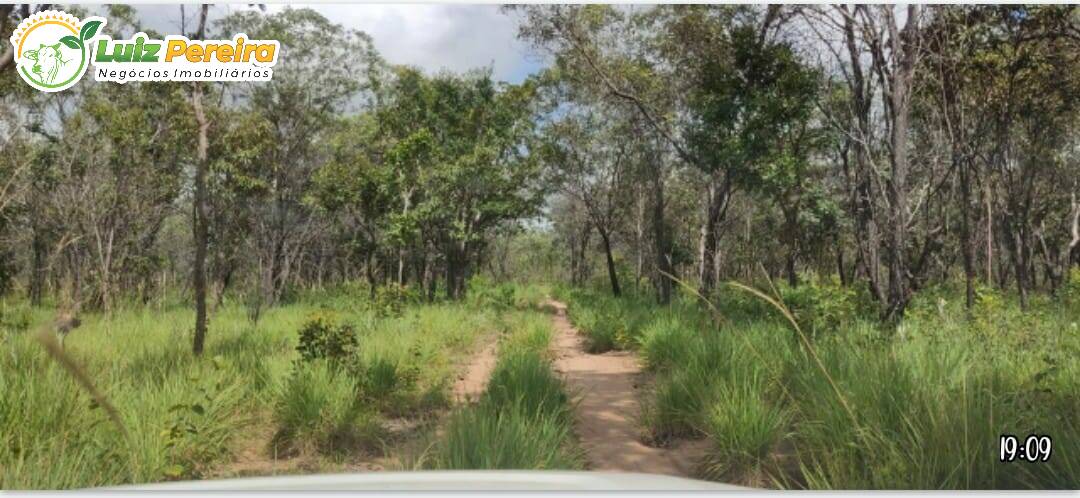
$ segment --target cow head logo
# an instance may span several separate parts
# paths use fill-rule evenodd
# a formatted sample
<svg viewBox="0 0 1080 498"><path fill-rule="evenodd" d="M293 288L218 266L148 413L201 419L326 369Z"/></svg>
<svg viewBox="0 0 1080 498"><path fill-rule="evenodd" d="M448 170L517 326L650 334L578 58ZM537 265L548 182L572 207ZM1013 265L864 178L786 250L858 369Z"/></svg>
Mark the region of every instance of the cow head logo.
<svg viewBox="0 0 1080 498"><path fill-rule="evenodd" d="M26 83L39 90L47 92L56 92L68 88L80 80L90 63L90 41L105 22L102 18L92 17L83 21L62 11L46 10L24 19L12 34L10 41L13 47L18 73Z"/></svg>

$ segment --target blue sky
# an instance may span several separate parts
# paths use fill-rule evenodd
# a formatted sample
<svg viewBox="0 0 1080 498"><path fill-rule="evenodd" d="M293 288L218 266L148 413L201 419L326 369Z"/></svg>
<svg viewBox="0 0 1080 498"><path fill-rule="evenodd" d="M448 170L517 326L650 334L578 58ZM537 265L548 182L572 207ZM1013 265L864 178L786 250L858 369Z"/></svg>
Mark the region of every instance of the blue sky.
<svg viewBox="0 0 1080 498"><path fill-rule="evenodd" d="M517 83L538 70L544 65L533 52L516 38L517 22L516 14L503 14L497 5L408 4L318 4L309 6L332 20L348 27L364 31L371 35L379 52L389 63L414 65L431 72L445 69L460 71L482 67L492 67L496 79ZM181 33L180 5L135 5L135 9L146 26L165 33ZM242 4L222 4L211 10L211 19L223 16L232 11L249 8ZM195 8L187 6L188 27L194 22ZM281 10L286 6L270 4L266 7L269 12Z"/></svg>

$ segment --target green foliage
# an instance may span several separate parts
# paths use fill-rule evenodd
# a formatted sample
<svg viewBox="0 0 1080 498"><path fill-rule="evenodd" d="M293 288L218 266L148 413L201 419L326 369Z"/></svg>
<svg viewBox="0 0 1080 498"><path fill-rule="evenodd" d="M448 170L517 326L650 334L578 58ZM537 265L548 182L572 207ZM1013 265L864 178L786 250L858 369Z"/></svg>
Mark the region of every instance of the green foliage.
<svg viewBox="0 0 1080 498"><path fill-rule="evenodd" d="M32 318L32 310L26 303L20 302L13 304L4 301L0 301L0 331L14 333L26 331L30 326Z"/></svg>
<svg viewBox="0 0 1080 498"><path fill-rule="evenodd" d="M515 292L517 287L510 283L497 283L481 275L476 275L470 279L468 283L467 298L471 305L482 308L489 307L493 309L504 310L512 308L516 305Z"/></svg>
<svg viewBox="0 0 1080 498"><path fill-rule="evenodd" d="M367 363L355 363L350 373L360 380L360 389L364 397L383 407L391 410L409 396L414 394L419 374L420 365L404 365L383 357L376 357Z"/></svg>
<svg viewBox="0 0 1080 498"><path fill-rule="evenodd" d="M694 344L697 331L687 326L683 321L673 317L665 317L651 322L644 329L640 343L639 351L649 368L656 371L669 369L683 361L690 353L689 348Z"/></svg>
<svg viewBox="0 0 1080 498"><path fill-rule="evenodd" d="M212 464L229 455L231 425L246 418L237 408L240 404L241 388L235 384L228 383L225 375L217 375L225 369L225 361L222 356L215 356L212 360L213 369L208 374L209 383L195 376L188 380L196 385L197 396L187 402L174 404L167 411L172 416L167 426L160 434L165 437L168 463L164 470L164 477L168 479L196 479L204 477Z"/></svg>
<svg viewBox="0 0 1080 498"><path fill-rule="evenodd" d="M336 362L353 355L357 347L357 337L355 329L349 324L338 323L334 317L328 314L319 312L309 317L299 332L299 342L296 350L300 355L301 359L308 362L320 359L326 359Z"/></svg>
<svg viewBox="0 0 1080 498"><path fill-rule="evenodd" d="M649 318L646 298L628 295L623 298L614 298L605 294L573 292L569 297L572 303L580 303L580 306L569 307L568 314L570 319L578 329L586 335L588 352L594 355L616 349L629 349L635 347L644 325Z"/></svg>
<svg viewBox="0 0 1080 498"><path fill-rule="evenodd" d="M1067 278L1060 291L1063 298L1066 302L1073 303L1080 303L1080 267L1073 266L1069 271Z"/></svg>
<svg viewBox="0 0 1080 498"><path fill-rule="evenodd" d="M324 453L331 453L362 448L374 448L380 438L380 427L374 414L363 403L358 382L326 361L319 361L297 364L291 376L285 381L278 394L274 414L278 429L272 441L274 452L281 454L290 454L313 451Z"/></svg>
<svg viewBox="0 0 1080 498"><path fill-rule="evenodd" d="M379 316L384 317L391 317L400 316L403 310L406 306L420 302L420 296L416 290L408 286L399 285L395 283L391 283L383 286L376 287L374 295L369 304L370 309Z"/></svg>
<svg viewBox="0 0 1080 498"><path fill-rule="evenodd" d="M501 357L491 377L482 402L504 408L510 407L540 418L549 417L555 418L564 417L563 422L569 422L568 398L563 389L562 383L552 372L549 362L537 352L518 352Z"/></svg>
<svg viewBox="0 0 1080 498"><path fill-rule="evenodd" d="M752 377L736 383L726 383L719 388L717 399L706 411L703 418L703 429L713 447L704 463L704 477L722 481L742 475L750 469L759 466L769 457L772 450L785 436L785 431L791 419L791 414L767 399L768 384L759 377Z"/></svg>
<svg viewBox="0 0 1080 498"><path fill-rule="evenodd" d="M860 304L859 297L854 289L840 284L839 279L834 275L824 279L813 274L802 279L798 286L792 287L779 282L778 289L785 305L791 310L800 324L806 331L815 336L832 333L849 325L864 311Z"/></svg>
<svg viewBox="0 0 1080 498"><path fill-rule="evenodd" d="M532 470L579 469L583 467L583 455L573 444L571 405L561 383L544 356L551 329L538 326L537 321L548 318L542 315L524 315L515 320L527 325L507 338L486 390L477 404L454 412L447 423L444 436L435 446L434 453L420 463L426 467L440 469L528 469Z"/></svg>
<svg viewBox="0 0 1080 498"><path fill-rule="evenodd" d="M719 296L724 310L733 310L717 328L687 312L667 313L661 307L649 307L654 318L644 325L638 348L656 379L643 401L642 422L651 443L661 445L678 437L707 438L711 446L700 469L704 477L726 481L818 489L1073 488L1080 462L1074 455L1055 452L1049 463L1016 467L1016 472L1002 472L997 459L997 437L1003 433L1053 433L1056 446L1080 437L1077 424L1067 414L1076 412L1080 341L1071 325L1076 316L1068 305L1050 300L1032 300L1027 311L1021 311L1016 297L989 289L979 289L980 299L969 320L958 288L929 288L912 302L912 311L895 329L857 318L836 320L836 327L813 342L818 356L857 417L854 424L814 360L791 337L791 326L725 292ZM579 308L604 302L582 290L561 294ZM813 295L802 302L817 303L823 298Z"/></svg>

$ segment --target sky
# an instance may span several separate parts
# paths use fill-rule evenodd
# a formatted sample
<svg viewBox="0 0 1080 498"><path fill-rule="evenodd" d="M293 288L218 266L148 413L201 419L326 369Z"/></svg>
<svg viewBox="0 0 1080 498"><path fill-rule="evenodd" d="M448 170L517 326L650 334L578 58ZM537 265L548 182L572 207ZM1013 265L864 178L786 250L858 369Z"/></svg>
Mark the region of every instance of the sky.
<svg viewBox="0 0 1080 498"><path fill-rule="evenodd" d="M463 71L476 68L491 67L496 79L517 84L545 65L536 54L516 38L518 14L501 12L499 5L407 4L317 4L308 6L326 17L347 27L362 30L371 36L379 53L390 63L414 65L432 73L441 70ZM166 34L180 34L181 28L180 5L135 5L135 9L144 25ZM211 11L211 20L225 15L231 11L249 8L241 4L221 4ZM195 22L195 8L187 6L188 28ZM270 4L265 7L270 13L286 9L283 5ZM297 9L306 5L293 5Z"/></svg>

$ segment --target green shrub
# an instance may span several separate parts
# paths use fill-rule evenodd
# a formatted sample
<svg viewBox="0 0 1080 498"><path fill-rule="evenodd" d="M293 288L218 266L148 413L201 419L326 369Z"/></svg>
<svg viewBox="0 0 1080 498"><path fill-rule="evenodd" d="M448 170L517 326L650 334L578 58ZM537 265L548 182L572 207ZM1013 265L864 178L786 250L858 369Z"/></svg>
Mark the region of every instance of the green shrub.
<svg viewBox="0 0 1080 498"><path fill-rule="evenodd" d="M1070 269L1065 282L1060 292L1066 302L1074 304L1080 304L1080 267L1075 267L1075 266Z"/></svg>
<svg viewBox="0 0 1080 498"><path fill-rule="evenodd" d="M358 343L356 333L353 327L347 324L339 324L336 319L326 313L316 313L308 318L299 332L299 342L297 350L302 360L310 362L319 359L326 359L336 362L344 359L354 354Z"/></svg>
<svg viewBox="0 0 1080 498"><path fill-rule="evenodd" d="M166 439L168 464L163 471L167 479L196 479L204 477L214 464L229 454L229 439L236 426L242 424L245 419L239 409L243 387L227 382L227 377L215 374L226 370L225 360L219 355L212 359L213 370L206 379L192 378L188 380L197 384L197 394L183 402L172 405L168 410L170 417L162 434Z"/></svg>
<svg viewBox="0 0 1080 498"><path fill-rule="evenodd" d="M381 431L376 417L362 402L359 383L351 376L341 372L325 361L318 360L307 363L297 364L291 376L286 379L278 394L274 415L278 428L271 444L276 454L292 454L314 451L322 453L339 452L356 449L372 449L378 441Z"/></svg>
<svg viewBox="0 0 1080 498"><path fill-rule="evenodd" d="M496 283L487 278L480 275L476 275L468 280L466 294L468 303L474 307L483 308L487 307L498 310L505 310L515 306L515 285L508 283Z"/></svg>
<svg viewBox="0 0 1080 498"><path fill-rule="evenodd" d="M782 282L778 288L784 303L793 313L800 324L807 332L816 335L836 330L853 322L860 312L857 293L853 288L841 285L836 275L824 279L811 274L795 287L791 287Z"/></svg>
<svg viewBox="0 0 1080 498"><path fill-rule="evenodd" d="M384 317L393 317L400 316L406 306L419 303L421 299L419 293L414 289L407 285L398 285L396 282L375 288L374 296L369 303L370 308L377 316Z"/></svg>

